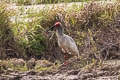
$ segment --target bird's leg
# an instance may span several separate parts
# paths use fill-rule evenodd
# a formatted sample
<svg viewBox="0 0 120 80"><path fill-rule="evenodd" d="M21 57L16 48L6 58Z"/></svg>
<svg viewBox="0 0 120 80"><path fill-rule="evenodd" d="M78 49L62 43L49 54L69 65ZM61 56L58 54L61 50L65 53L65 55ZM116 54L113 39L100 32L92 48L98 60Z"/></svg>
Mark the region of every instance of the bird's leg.
<svg viewBox="0 0 120 80"><path fill-rule="evenodd" d="M68 57L67 53L67 50L66 49L64 50L63 48L64 52L64 58L66 61Z"/></svg>
<svg viewBox="0 0 120 80"><path fill-rule="evenodd" d="M62 52L64 53L64 57L65 61L66 61L67 57L66 54L67 54L65 50L62 48ZM66 62L63 62L65 63L66 65Z"/></svg>
<svg viewBox="0 0 120 80"><path fill-rule="evenodd" d="M69 59L69 55L66 53L64 53L64 57L65 61L64 61L63 65L68 65L67 59L68 60Z"/></svg>
<svg viewBox="0 0 120 80"><path fill-rule="evenodd" d="M69 57L68 51L69 53L68 49L64 48L62 48L63 54L64 52L64 56L65 62L64 61L63 65L67 65L68 64L67 59L68 61Z"/></svg>

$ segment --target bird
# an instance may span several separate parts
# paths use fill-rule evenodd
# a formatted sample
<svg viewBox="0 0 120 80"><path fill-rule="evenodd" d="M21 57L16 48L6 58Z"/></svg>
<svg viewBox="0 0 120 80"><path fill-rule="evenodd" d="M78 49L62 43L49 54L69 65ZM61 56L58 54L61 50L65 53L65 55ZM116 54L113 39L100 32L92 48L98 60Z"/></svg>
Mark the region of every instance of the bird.
<svg viewBox="0 0 120 80"><path fill-rule="evenodd" d="M62 51L62 52L71 56L79 56L79 51L77 46L75 42L72 37L71 37L68 35L64 34L64 28L61 22L56 22L55 24L46 30L46 32L51 31L49 30L54 31L55 31L57 38L58 45L59 47ZM67 57L65 56L64 56L65 58ZM71 58L71 57L70 56L70 58ZM68 59L69 59L69 58L68 57Z"/></svg>

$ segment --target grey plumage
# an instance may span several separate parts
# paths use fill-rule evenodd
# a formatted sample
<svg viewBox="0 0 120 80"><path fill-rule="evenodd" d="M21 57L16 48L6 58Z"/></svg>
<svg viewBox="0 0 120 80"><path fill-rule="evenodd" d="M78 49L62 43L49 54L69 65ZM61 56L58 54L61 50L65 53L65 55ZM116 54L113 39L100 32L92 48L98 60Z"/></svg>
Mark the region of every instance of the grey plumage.
<svg viewBox="0 0 120 80"><path fill-rule="evenodd" d="M67 53L75 56L79 56L79 52L76 44L74 40L69 36L63 33L61 34L60 32L56 31L56 33L58 40L58 44L60 48L61 48L64 53Z"/></svg>
<svg viewBox="0 0 120 80"><path fill-rule="evenodd" d="M74 56L79 56L79 51L75 42L72 38L73 37L67 36L69 35L64 34L64 30L62 24L60 22L56 22L55 25L54 25L46 31L53 30L55 29L56 31L56 35L58 40L58 44L61 49L64 53L67 53Z"/></svg>

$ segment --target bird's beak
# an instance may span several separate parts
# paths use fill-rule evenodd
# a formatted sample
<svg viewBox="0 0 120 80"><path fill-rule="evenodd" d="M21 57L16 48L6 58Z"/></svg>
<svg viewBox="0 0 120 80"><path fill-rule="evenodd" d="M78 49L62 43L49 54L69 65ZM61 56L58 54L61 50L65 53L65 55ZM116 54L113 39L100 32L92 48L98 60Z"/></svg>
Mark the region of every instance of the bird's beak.
<svg viewBox="0 0 120 80"><path fill-rule="evenodd" d="M51 31L53 31L55 27L54 24L53 26L47 29L46 32Z"/></svg>
<svg viewBox="0 0 120 80"><path fill-rule="evenodd" d="M46 34L47 33L50 40L53 38L54 33L52 32L55 28L54 24L53 26L52 26L46 30Z"/></svg>

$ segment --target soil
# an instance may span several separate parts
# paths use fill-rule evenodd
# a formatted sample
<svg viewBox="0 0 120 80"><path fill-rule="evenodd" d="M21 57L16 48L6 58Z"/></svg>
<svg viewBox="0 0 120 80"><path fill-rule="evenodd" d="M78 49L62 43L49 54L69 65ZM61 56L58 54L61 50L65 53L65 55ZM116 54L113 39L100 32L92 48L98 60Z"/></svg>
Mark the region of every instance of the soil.
<svg viewBox="0 0 120 80"><path fill-rule="evenodd" d="M110 60L104 61L102 65L100 66L92 66L92 65L88 68L79 68L75 67L75 68L71 65L78 62L80 61L77 59L76 59L72 62L69 60L67 65L65 65L61 64L58 69L54 69L41 71L36 71L38 70L31 69L27 71L15 71L10 69L6 69L8 70L2 72L1 70L1 75L0 80L117 80L119 79L120 69L120 60ZM76 60L78 61L75 61Z"/></svg>

